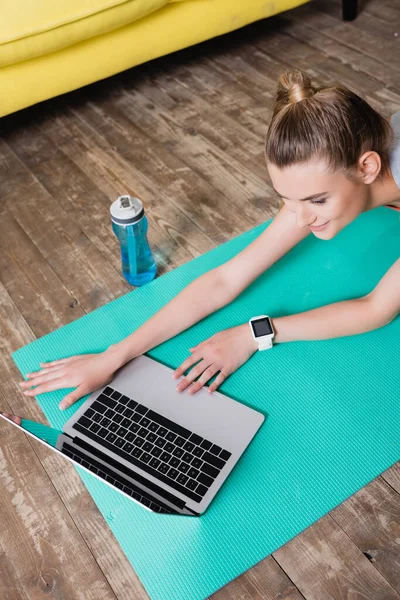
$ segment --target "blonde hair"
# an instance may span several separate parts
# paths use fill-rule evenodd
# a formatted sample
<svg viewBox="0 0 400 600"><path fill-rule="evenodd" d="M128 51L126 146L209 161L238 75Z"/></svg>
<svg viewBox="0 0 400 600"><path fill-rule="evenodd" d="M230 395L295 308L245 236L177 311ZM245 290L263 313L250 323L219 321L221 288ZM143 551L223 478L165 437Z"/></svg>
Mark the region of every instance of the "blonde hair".
<svg viewBox="0 0 400 600"><path fill-rule="evenodd" d="M265 150L265 159L280 168L315 159L324 160L331 172L342 171L351 179L358 161L363 152L376 151L381 159L381 176L389 170L389 151L393 138L393 132L388 121L359 96L347 88L339 85L314 88L309 77L300 71L286 71L279 78L275 105L271 122L266 135Z"/></svg>

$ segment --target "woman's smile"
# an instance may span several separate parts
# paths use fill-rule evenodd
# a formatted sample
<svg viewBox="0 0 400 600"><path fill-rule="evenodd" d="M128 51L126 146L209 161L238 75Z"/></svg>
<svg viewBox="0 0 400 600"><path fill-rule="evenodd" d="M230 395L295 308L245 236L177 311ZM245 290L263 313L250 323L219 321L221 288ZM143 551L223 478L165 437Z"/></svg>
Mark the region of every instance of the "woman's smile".
<svg viewBox="0 0 400 600"><path fill-rule="evenodd" d="M317 226L315 225L308 225L309 229L312 231L322 231L328 225L330 221L328 221L322 224Z"/></svg>

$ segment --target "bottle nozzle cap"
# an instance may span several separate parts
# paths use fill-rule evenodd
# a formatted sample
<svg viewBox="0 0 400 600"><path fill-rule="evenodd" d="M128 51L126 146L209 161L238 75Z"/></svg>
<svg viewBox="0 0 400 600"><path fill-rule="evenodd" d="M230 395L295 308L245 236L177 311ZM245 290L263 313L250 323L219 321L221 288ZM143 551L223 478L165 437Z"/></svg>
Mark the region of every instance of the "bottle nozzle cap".
<svg viewBox="0 0 400 600"><path fill-rule="evenodd" d="M140 220L144 214L143 202L138 198L127 195L123 195L111 204L110 211L112 220L117 224L124 226L132 224Z"/></svg>

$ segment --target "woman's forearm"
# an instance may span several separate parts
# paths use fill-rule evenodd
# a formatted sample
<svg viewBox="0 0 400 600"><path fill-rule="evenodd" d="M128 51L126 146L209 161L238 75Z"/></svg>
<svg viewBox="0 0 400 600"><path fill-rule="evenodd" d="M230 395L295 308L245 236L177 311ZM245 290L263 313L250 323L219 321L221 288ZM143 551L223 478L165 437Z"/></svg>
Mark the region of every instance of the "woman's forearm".
<svg viewBox="0 0 400 600"><path fill-rule="evenodd" d="M368 295L360 298L339 302L298 314L272 319L275 332L275 339L276 343L304 340L321 340L364 333L379 328L391 321L378 311Z"/></svg>
<svg viewBox="0 0 400 600"><path fill-rule="evenodd" d="M130 335L117 344L110 347L107 351L113 363L118 367L123 365L131 359L144 353L156 346L180 333L226 304L231 300L223 279L220 275L218 269L214 269L199 277L184 288L181 292Z"/></svg>

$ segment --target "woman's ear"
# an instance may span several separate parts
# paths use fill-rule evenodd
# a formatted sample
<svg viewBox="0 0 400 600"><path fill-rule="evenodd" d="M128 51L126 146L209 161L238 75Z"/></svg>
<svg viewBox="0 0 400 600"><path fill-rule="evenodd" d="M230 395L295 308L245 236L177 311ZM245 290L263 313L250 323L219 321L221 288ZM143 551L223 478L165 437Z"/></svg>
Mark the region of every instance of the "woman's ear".
<svg viewBox="0 0 400 600"><path fill-rule="evenodd" d="M381 170L381 159L378 153L374 151L368 151L363 154L360 158L358 162L358 166L360 174L362 179L365 184L369 184L373 183L378 176Z"/></svg>

